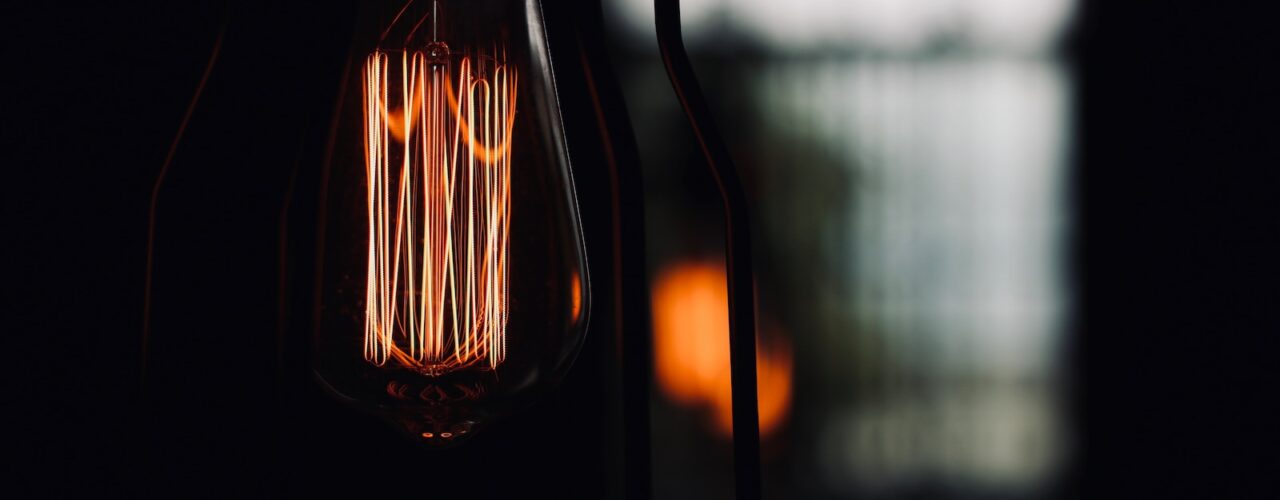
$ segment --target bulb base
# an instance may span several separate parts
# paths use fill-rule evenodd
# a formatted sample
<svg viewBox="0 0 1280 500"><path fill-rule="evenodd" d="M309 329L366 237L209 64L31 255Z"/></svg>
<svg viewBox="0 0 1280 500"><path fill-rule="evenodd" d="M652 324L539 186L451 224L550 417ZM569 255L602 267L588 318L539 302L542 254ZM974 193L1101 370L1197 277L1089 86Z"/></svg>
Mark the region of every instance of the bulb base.
<svg viewBox="0 0 1280 500"><path fill-rule="evenodd" d="M386 383L386 393L397 403L383 407L382 414L393 424L416 441L434 447L449 447L468 440L478 429L485 416L474 406L484 398L487 391L486 384L476 380L457 380L449 381L436 379L431 381L416 380L408 383L392 379Z"/></svg>
<svg viewBox="0 0 1280 500"><path fill-rule="evenodd" d="M393 424L415 441L433 448L448 448L462 443L470 439L480 427L480 420L469 415L459 414L456 407L437 407L421 413L401 413L391 419Z"/></svg>

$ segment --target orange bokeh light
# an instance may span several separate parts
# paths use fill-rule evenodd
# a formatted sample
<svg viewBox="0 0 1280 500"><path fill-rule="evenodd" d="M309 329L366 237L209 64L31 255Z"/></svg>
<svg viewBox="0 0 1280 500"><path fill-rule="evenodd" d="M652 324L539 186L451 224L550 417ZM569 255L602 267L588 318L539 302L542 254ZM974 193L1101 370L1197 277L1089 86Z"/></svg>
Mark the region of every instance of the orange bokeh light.
<svg viewBox="0 0 1280 500"><path fill-rule="evenodd" d="M686 407L710 407L715 428L725 437L732 434L732 418L727 285L724 265L713 262L688 261L670 265L657 274L652 287L655 371L659 387L668 398ZM766 343L757 332L757 368L759 421L761 436L768 436L778 429L789 414L792 386L792 350L785 336L775 335Z"/></svg>

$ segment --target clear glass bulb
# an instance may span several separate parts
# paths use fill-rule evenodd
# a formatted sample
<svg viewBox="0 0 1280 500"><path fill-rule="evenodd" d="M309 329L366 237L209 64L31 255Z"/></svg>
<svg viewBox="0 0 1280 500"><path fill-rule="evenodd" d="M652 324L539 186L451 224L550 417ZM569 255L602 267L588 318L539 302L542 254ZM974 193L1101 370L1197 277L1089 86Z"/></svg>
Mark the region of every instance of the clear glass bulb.
<svg viewBox="0 0 1280 500"><path fill-rule="evenodd" d="M418 440L441 445L455 443L473 434L480 424L524 405L562 378L582 344L589 304L589 289L577 207L540 7L537 1L471 0L419 2L364 3L358 23L355 52L340 108L325 199L320 318L314 345L315 371L325 386L342 399L382 416Z"/></svg>

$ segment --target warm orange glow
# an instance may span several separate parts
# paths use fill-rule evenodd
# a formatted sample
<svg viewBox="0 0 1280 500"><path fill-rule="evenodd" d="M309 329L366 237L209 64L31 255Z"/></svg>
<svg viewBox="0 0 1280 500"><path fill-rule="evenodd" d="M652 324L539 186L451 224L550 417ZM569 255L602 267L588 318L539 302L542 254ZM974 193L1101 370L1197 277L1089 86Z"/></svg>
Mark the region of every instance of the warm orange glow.
<svg viewBox="0 0 1280 500"><path fill-rule="evenodd" d="M571 279L571 317L574 322L581 320L582 306L582 289L581 276L577 271L573 271Z"/></svg>
<svg viewBox="0 0 1280 500"><path fill-rule="evenodd" d="M652 290L655 365L656 377L663 393L677 403L687 406L709 406L717 429L727 436L732 434L731 387L729 352L728 302L726 275L723 264L702 262L684 262L664 268L655 279ZM765 342L757 335L757 372L760 433L763 437L771 434L784 422L789 412L792 387L792 351L785 337L778 336L772 343Z"/></svg>
<svg viewBox="0 0 1280 500"><path fill-rule="evenodd" d="M365 160L368 184L368 219L369 229L364 358L380 367L390 361L432 375L480 363L494 369L505 359L508 314L511 154L510 138L515 116L517 73L501 56L464 56L459 59L455 93L447 57L434 59L422 51L404 52L399 58L398 80L389 76L393 69L387 52L377 51L367 58L364 69Z"/></svg>

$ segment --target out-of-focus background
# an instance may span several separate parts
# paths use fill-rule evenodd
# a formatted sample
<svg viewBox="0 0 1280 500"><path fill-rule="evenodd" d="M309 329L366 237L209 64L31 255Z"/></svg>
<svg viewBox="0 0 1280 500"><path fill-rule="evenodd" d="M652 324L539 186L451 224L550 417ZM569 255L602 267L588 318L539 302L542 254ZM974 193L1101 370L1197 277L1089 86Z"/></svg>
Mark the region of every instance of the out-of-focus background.
<svg viewBox="0 0 1280 500"><path fill-rule="evenodd" d="M1073 286L1068 262L1075 232L1072 196L1075 94L1073 62L1064 50L1077 6L1073 0L861 0L857 1L683 0L683 35L703 88L753 201L760 324L758 361L766 495L771 498L1041 498L1058 495L1075 457L1067 350L1073 339ZM607 28L644 165L655 338L654 479L657 498L730 498L728 362L721 205L657 53L652 2L645 0L607 0Z"/></svg>

